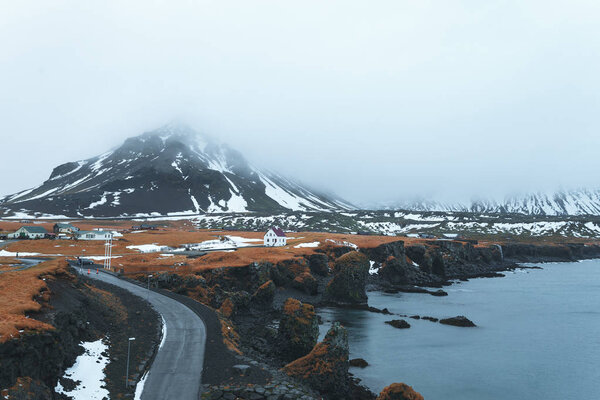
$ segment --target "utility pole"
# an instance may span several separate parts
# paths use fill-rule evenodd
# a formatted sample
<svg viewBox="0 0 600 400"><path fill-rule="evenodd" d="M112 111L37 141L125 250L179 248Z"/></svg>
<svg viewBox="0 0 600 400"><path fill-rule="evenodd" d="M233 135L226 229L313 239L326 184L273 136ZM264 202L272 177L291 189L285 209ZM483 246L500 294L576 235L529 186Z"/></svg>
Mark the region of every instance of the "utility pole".
<svg viewBox="0 0 600 400"><path fill-rule="evenodd" d="M128 350L127 357L126 376L126 389L129 385L129 366L130 352L130 348L131 342L135 340L135 338L133 337L128 339Z"/></svg>

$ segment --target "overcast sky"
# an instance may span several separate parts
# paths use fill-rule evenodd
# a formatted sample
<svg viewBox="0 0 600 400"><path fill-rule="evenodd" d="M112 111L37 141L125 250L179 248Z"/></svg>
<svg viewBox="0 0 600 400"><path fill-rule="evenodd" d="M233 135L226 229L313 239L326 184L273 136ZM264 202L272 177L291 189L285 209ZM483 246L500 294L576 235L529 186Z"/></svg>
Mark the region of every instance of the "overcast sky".
<svg viewBox="0 0 600 400"><path fill-rule="evenodd" d="M0 194L10 193L42 183L57 164L92 157L142 132L179 118L242 151L251 162L273 169L356 202L386 201L420 196L453 199L504 195L512 192L582 186L599 187L600 153L600 2L596 0L541 1L529 0L252 1L21 1L0 1L0 159L2 163Z"/></svg>

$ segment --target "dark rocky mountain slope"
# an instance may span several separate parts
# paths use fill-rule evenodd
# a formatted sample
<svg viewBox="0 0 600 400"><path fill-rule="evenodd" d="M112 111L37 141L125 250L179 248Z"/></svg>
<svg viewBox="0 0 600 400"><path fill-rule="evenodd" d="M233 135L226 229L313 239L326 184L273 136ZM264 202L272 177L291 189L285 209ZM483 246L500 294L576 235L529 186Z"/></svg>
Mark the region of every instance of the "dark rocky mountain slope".
<svg viewBox="0 0 600 400"><path fill-rule="evenodd" d="M118 148L91 159L67 163L54 168L48 180L37 187L4 197L0 202L0 215L63 215L71 217L107 217L239 212L326 211L350 209L352 206L338 199L318 193L275 173L258 170L250 165L240 153L225 145L217 143L184 126L168 125L159 129L128 139Z"/></svg>

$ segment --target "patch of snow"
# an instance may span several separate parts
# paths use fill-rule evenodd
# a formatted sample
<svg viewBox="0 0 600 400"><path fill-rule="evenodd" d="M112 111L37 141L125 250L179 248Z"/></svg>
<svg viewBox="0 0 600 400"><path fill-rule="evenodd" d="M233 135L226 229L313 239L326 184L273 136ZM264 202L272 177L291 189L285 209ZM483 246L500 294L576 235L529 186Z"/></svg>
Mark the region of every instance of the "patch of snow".
<svg viewBox="0 0 600 400"><path fill-rule="evenodd" d="M103 387L105 378L104 369L109 362L108 357L103 356L102 353L108 351L108 345L104 343L102 339L92 342L84 342L80 344L84 347L84 353L77 357L74 365L65 371L64 377L81 382L72 391L68 391L58 382L55 388L55 392L69 396L75 400L101 400L105 398L109 398L109 393L107 389Z"/></svg>
<svg viewBox="0 0 600 400"><path fill-rule="evenodd" d="M352 243L345 241L341 241L330 239L326 239L326 241L331 242L337 245L341 246L345 246L354 248L356 251L358 248L358 246Z"/></svg>
<svg viewBox="0 0 600 400"><path fill-rule="evenodd" d="M4 250L0 250L0 257L16 257L18 253L19 257L36 256L40 255L40 253L28 252L11 252Z"/></svg>
<svg viewBox="0 0 600 400"><path fill-rule="evenodd" d="M258 239L246 238L238 236L229 236L228 234L227 238L232 241L239 247L251 246L253 244L250 242L263 242L263 239Z"/></svg>
<svg viewBox="0 0 600 400"><path fill-rule="evenodd" d="M119 255L117 256L106 257L104 256L86 256L85 258L91 259L94 260L104 260L109 258L114 259L123 257Z"/></svg>
<svg viewBox="0 0 600 400"><path fill-rule="evenodd" d="M142 253L157 252L164 251L169 246L160 246L155 243L151 244L137 245L131 245L126 247L129 249L134 249L139 251Z"/></svg>
<svg viewBox="0 0 600 400"><path fill-rule="evenodd" d="M375 267L376 264L378 264L374 261L372 261L370 260L369 274L372 275L378 274L379 268L380 267Z"/></svg>
<svg viewBox="0 0 600 400"><path fill-rule="evenodd" d="M319 246L320 242L318 241L314 242L306 243L301 243L293 247L296 248L315 248Z"/></svg>
<svg viewBox="0 0 600 400"><path fill-rule="evenodd" d="M107 201L107 197L106 197L108 193L106 192L104 192L100 200L95 202L92 202L88 207L88 209L92 209L100 205L102 205L106 203Z"/></svg>

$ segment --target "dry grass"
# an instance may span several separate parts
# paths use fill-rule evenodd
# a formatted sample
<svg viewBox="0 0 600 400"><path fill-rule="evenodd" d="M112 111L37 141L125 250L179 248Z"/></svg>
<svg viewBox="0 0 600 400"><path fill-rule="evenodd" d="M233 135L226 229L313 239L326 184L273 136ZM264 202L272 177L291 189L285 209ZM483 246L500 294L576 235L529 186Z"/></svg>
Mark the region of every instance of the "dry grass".
<svg viewBox="0 0 600 400"><path fill-rule="evenodd" d="M26 270L13 272L7 272L0 275L0 343L19 336L20 332L35 331L53 329L51 325L27 317L25 313L41 311L42 303L35 300L36 296L42 302L49 300L49 292L44 279L51 279L60 274L67 274L67 264L63 258L47 261Z"/></svg>

